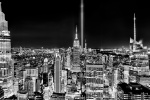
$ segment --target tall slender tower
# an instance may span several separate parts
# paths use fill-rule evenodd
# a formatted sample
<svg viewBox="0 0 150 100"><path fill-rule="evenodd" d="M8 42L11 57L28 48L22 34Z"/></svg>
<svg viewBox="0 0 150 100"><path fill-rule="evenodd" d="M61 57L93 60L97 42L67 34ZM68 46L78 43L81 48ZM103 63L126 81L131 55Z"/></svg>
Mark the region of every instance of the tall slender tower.
<svg viewBox="0 0 150 100"><path fill-rule="evenodd" d="M87 49L87 44L85 39L85 49Z"/></svg>
<svg viewBox="0 0 150 100"><path fill-rule="evenodd" d="M59 54L57 54L55 58L55 62L54 71L54 92L57 93L61 93L61 75L62 67L61 62L61 58Z"/></svg>
<svg viewBox="0 0 150 100"><path fill-rule="evenodd" d="M76 27L76 32L74 41L73 45L74 47L78 47L78 49L80 45L77 32L77 25Z"/></svg>
<svg viewBox="0 0 150 100"><path fill-rule="evenodd" d="M133 51L137 50L136 49L136 23L135 12L134 14L134 36L133 47Z"/></svg>
<svg viewBox="0 0 150 100"><path fill-rule="evenodd" d="M83 21L84 23L83 16L84 16L83 13L84 15L83 9L84 5L83 4L83 0L81 0L81 44L82 50L84 48L83 45Z"/></svg>
<svg viewBox="0 0 150 100"><path fill-rule="evenodd" d="M77 29L77 25L76 27L76 33L73 45L73 64L78 66L80 62L80 43L78 38Z"/></svg>
<svg viewBox="0 0 150 100"><path fill-rule="evenodd" d="M136 23L135 12L134 15L134 42L136 42Z"/></svg>

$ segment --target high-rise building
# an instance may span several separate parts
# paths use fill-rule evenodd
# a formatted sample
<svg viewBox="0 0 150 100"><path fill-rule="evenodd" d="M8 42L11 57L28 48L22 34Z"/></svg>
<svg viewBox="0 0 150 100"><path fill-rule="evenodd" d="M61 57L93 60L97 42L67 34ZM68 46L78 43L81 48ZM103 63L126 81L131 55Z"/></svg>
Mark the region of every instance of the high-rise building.
<svg viewBox="0 0 150 100"><path fill-rule="evenodd" d="M142 50L146 50L148 48L145 46L143 46L143 40L137 41L136 38L137 34L136 33L136 21L135 12L134 15L134 39L130 38L130 47L129 47L131 52L138 52Z"/></svg>
<svg viewBox="0 0 150 100"><path fill-rule="evenodd" d="M48 66L49 68L48 62L48 58L45 58L44 61L44 63L42 67L43 69L43 83L45 86L46 88L48 85Z"/></svg>
<svg viewBox="0 0 150 100"><path fill-rule="evenodd" d="M30 67L26 67L26 70L22 73L24 73L23 78L23 80L27 79L25 78L29 76L29 78L30 76L33 83L33 92L37 91L36 90L36 79L38 79L38 68L36 67L28 66Z"/></svg>
<svg viewBox="0 0 150 100"><path fill-rule="evenodd" d="M36 79L36 91L39 92L40 92L40 79Z"/></svg>
<svg viewBox="0 0 150 100"><path fill-rule="evenodd" d="M70 71L71 65L70 67L71 63L70 65L71 60L70 62L71 58L70 60L70 54L68 53L66 57L67 61L66 59L66 65L67 69L69 69Z"/></svg>
<svg viewBox="0 0 150 100"><path fill-rule="evenodd" d="M77 69L81 68L80 67L80 53L81 49L80 44L78 37L77 30L77 26L76 28L76 32L74 41L73 46L73 53L72 51L73 55L73 62L72 60L73 65L72 70L75 70L78 71L76 70L81 71Z"/></svg>
<svg viewBox="0 0 150 100"><path fill-rule="evenodd" d="M97 100L95 99L102 100L103 96L104 83L102 82L104 81L103 76L103 65L86 65L86 77L85 75L86 79L86 99L92 99Z"/></svg>
<svg viewBox="0 0 150 100"><path fill-rule="evenodd" d="M44 84L46 88L48 85L48 73L43 73L43 86Z"/></svg>
<svg viewBox="0 0 150 100"><path fill-rule="evenodd" d="M77 29L77 25L76 27L76 32L74 41L73 46L74 47L80 48L80 43L78 38Z"/></svg>
<svg viewBox="0 0 150 100"><path fill-rule="evenodd" d="M34 92L35 92L34 89L34 83L31 76L27 76L25 79L24 86L24 90L27 90L29 98L33 98Z"/></svg>
<svg viewBox="0 0 150 100"><path fill-rule="evenodd" d="M8 30L8 23L5 19L5 15L2 11L1 6L1 1L0 4L0 62L3 62L11 60L11 47L10 32Z"/></svg>
<svg viewBox="0 0 150 100"><path fill-rule="evenodd" d="M61 92L63 93L67 92L67 71L66 70L62 70L62 74L61 83L61 88L62 86Z"/></svg>
<svg viewBox="0 0 150 100"><path fill-rule="evenodd" d="M129 67L124 66L124 82L128 84L129 82Z"/></svg>
<svg viewBox="0 0 150 100"><path fill-rule="evenodd" d="M5 15L2 11L1 6L1 1L0 4L0 79L1 83L0 81L0 87L1 85L4 91L4 96L5 98L13 95L13 79L12 81L13 75L13 61L11 59L11 47L10 32L8 30L8 24L6 20L5 19Z"/></svg>
<svg viewBox="0 0 150 100"><path fill-rule="evenodd" d="M149 70L149 58L147 54L144 54L144 52L138 52L136 53L135 53L131 56L130 57L131 63L130 63L134 70L138 71L138 75L142 75L145 74L146 75Z"/></svg>
<svg viewBox="0 0 150 100"><path fill-rule="evenodd" d="M54 72L54 92L57 93L61 93L61 72L62 70L61 59L60 55L56 55L55 61Z"/></svg>

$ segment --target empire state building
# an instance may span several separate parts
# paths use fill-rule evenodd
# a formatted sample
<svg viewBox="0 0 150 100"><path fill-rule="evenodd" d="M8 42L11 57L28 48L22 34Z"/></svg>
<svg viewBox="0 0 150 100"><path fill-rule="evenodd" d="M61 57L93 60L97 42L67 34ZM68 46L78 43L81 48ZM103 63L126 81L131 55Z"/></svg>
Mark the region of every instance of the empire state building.
<svg viewBox="0 0 150 100"><path fill-rule="evenodd" d="M76 26L76 31L75 38L73 44L73 53L72 51L73 55L73 69L76 70L80 68L80 58L81 48L80 43L78 37L77 31L77 27Z"/></svg>
<svg viewBox="0 0 150 100"><path fill-rule="evenodd" d="M77 26L76 28L76 32L74 41L73 46L73 47L80 48L80 45L77 32Z"/></svg>

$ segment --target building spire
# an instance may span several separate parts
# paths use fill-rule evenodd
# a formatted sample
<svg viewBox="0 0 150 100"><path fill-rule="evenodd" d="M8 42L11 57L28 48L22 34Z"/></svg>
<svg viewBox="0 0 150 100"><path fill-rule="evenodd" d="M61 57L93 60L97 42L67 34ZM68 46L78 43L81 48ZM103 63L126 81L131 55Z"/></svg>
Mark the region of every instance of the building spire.
<svg viewBox="0 0 150 100"><path fill-rule="evenodd" d="M136 43L136 23L135 12L134 15L134 40Z"/></svg>
<svg viewBox="0 0 150 100"><path fill-rule="evenodd" d="M87 49L87 45L86 40L85 38L85 49Z"/></svg>
<svg viewBox="0 0 150 100"><path fill-rule="evenodd" d="M76 32L75 39L78 39L77 28L77 24L76 26Z"/></svg>

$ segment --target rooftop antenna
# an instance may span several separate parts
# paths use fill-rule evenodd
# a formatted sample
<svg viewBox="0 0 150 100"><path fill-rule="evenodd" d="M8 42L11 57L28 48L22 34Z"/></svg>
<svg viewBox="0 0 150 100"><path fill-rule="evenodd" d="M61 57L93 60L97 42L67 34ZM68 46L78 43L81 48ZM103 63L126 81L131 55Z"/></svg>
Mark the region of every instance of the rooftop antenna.
<svg viewBox="0 0 150 100"><path fill-rule="evenodd" d="M77 24L76 26L76 32L75 39L78 39L77 28Z"/></svg>

